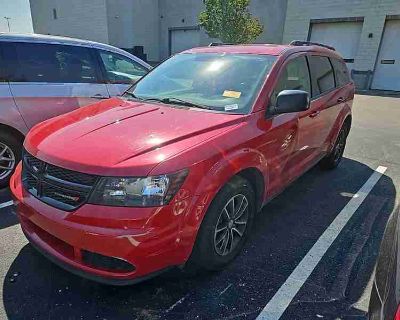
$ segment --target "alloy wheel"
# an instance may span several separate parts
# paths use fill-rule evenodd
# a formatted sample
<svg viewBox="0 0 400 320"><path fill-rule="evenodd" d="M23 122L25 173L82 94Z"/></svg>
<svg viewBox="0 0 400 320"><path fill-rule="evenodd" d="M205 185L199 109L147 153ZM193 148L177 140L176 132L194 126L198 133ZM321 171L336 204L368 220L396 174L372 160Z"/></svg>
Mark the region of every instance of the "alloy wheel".
<svg viewBox="0 0 400 320"><path fill-rule="evenodd" d="M215 250L218 255L225 256L232 252L237 247L241 240L246 229L249 217L249 203L247 198L242 194L238 194L229 199L220 213L214 232L214 246Z"/></svg>
<svg viewBox="0 0 400 320"><path fill-rule="evenodd" d="M342 156L343 155L346 143L346 131L344 127L340 132L336 144L334 152L334 160L335 162L339 161Z"/></svg>
<svg viewBox="0 0 400 320"><path fill-rule="evenodd" d="M13 172L15 165L16 161L14 153L11 148L4 144L4 143L0 142L0 180L2 180L6 178Z"/></svg>

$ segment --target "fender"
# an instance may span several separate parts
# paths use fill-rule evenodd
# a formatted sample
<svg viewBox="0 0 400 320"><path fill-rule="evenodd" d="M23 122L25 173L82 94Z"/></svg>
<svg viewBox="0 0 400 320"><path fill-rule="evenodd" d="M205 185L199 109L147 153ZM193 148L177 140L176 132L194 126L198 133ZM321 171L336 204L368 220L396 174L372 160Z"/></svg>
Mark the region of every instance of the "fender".
<svg viewBox="0 0 400 320"><path fill-rule="evenodd" d="M351 109L351 108L347 102L344 107L339 114L331 131L328 137L329 145L329 147L327 151L328 153L332 150L334 146L340 131L344 123L347 118L352 116Z"/></svg>
<svg viewBox="0 0 400 320"><path fill-rule="evenodd" d="M28 130L28 128L19 113L10 112L10 110L9 109L7 114L5 114L1 115L0 120L0 128L4 128L6 130L13 132L17 132L23 137L27 134ZM9 116L11 118L6 118Z"/></svg>
<svg viewBox="0 0 400 320"><path fill-rule="evenodd" d="M267 162L263 154L256 150L247 148L236 150L228 155L221 158L212 166L201 180L198 185L195 192L195 200L191 209L186 214L183 219L181 227L179 232L180 246L179 250L182 254L183 259L186 261L189 257L192 251L199 229L204 218L211 203L222 187L234 176L247 169L256 169L261 172L264 178L264 188L261 201L264 201L266 193L266 187L268 184L268 169Z"/></svg>

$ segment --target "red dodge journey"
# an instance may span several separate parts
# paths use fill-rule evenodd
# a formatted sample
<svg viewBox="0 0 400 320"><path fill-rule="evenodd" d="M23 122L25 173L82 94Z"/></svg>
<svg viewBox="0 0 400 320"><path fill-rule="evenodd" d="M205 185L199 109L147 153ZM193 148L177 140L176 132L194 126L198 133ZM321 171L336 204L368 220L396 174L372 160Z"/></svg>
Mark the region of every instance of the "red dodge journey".
<svg viewBox="0 0 400 320"><path fill-rule="evenodd" d="M271 199L298 177L318 163L325 169L335 168L341 160L352 121L351 110L355 89L343 60L332 48L319 44L296 41L289 45L223 45L192 49L172 57L155 68L120 97L106 100L38 124L30 131L25 140L22 160L10 182L17 212L23 231L33 246L55 263L72 272L93 280L116 285L132 284L176 266L213 270L221 268L230 262L239 254L251 232L256 213Z"/></svg>

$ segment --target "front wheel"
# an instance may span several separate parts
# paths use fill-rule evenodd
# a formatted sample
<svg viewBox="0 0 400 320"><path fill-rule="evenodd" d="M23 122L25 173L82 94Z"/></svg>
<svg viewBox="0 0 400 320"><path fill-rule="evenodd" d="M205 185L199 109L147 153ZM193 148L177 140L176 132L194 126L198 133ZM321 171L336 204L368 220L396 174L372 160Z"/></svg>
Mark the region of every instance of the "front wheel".
<svg viewBox="0 0 400 320"><path fill-rule="evenodd" d="M323 169L328 169L328 170L336 168L338 166L342 159L346 144L348 134L350 129L348 125L344 124L341 129L338 136L334 146L331 152L323 159L322 160L320 164Z"/></svg>
<svg viewBox="0 0 400 320"><path fill-rule="evenodd" d="M253 189L248 181L238 176L236 176L221 189L211 204L201 225L192 254L187 264L189 268L213 270L217 270L222 268L233 260L240 252L247 238L252 226L255 210L255 195Z"/></svg>
<svg viewBox="0 0 400 320"><path fill-rule="evenodd" d="M0 188L8 186L10 178L14 171L16 166L21 159L21 141L11 134L7 132L0 132Z"/></svg>

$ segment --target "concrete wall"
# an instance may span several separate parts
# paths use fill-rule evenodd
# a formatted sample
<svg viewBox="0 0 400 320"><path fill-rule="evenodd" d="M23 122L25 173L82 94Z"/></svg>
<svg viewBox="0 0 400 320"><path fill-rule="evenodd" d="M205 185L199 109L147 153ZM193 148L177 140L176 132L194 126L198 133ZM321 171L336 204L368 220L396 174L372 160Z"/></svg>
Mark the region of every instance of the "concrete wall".
<svg viewBox="0 0 400 320"><path fill-rule="evenodd" d="M260 18L260 22L264 25L264 32L260 35L256 41L258 43L282 43L283 35L284 25L286 14L287 0L251 0L250 11L255 17Z"/></svg>
<svg viewBox="0 0 400 320"><path fill-rule="evenodd" d="M56 35L63 35L108 43L117 47L128 48L135 46L143 46L149 61L159 61L169 56L169 29L174 28L198 26L198 15L204 8L203 1L199 0L67 0L30 0L34 27L35 32ZM257 39L257 43L280 43L282 39L286 10L287 0L251 0L250 10L264 25L264 33ZM204 30L200 30L200 38L199 45L206 45L215 40L208 37ZM53 8L57 9L58 19L53 19Z"/></svg>
<svg viewBox="0 0 400 320"><path fill-rule="evenodd" d="M158 9L158 0L137 0L133 1L121 0L106 0L109 38L109 44L123 48L131 48L134 46L143 46L145 52L148 56L148 61L159 61L159 32Z"/></svg>
<svg viewBox="0 0 400 320"><path fill-rule="evenodd" d="M160 54L162 58L168 57L168 32L169 28L198 26L198 17L200 13L205 8L202 0L159 0L160 16ZM255 42L259 43L281 43L282 41L286 10L287 0L251 0L250 7L250 11L255 17L259 18L264 27L264 31ZM216 40L208 37L204 30L201 30L200 41L199 45L206 45Z"/></svg>
<svg viewBox="0 0 400 320"><path fill-rule="evenodd" d="M203 9L203 2L200 0L159 0L159 14L160 22L159 26L160 30L160 56L162 60L169 56L169 29L179 27L192 27L198 25L198 15ZM198 45L206 44L211 42L207 35L202 30L201 43Z"/></svg>
<svg viewBox="0 0 400 320"><path fill-rule="evenodd" d="M284 43L288 43L292 40L307 40L311 19L343 18L344 17L364 17L364 20L358 52L355 59L354 69L360 71L374 70L374 68L384 27L385 21L387 15L400 15L400 0L288 0L287 10L283 41ZM368 36L372 32L372 39Z"/></svg>
<svg viewBox="0 0 400 320"><path fill-rule="evenodd" d="M68 36L101 42L108 43L108 30L106 8L105 0L67 0L30 0L31 11L33 24L34 32L44 34ZM53 16L53 9L56 9L57 15L57 20Z"/></svg>

